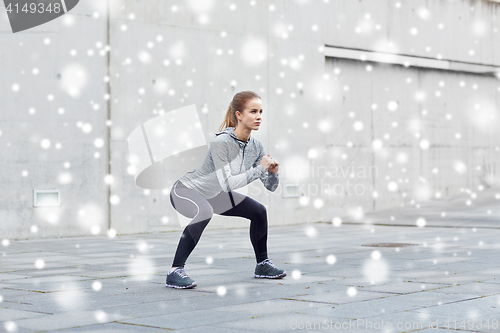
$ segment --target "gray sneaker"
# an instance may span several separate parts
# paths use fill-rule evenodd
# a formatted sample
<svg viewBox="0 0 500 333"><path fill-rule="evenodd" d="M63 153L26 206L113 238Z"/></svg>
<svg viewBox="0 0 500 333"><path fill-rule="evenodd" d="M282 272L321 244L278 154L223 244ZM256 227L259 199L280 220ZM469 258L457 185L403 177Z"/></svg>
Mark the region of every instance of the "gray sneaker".
<svg viewBox="0 0 500 333"><path fill-rule="evenodd" d="M275 279L282 278L286 276L286 272L283 270L278 269L269 259L266 259L260 263L258 263L255 269L254 277L259 278L266 278Z"/></svg>
<svg viewBox="0 0 500 333"><path fill-rule="evenodd" d="M184 289L193 288L197 286L196 282L187 275L184 270L184 267L179 267L174 270L174 271L167 273L166 284L167 287L175 288L180 289Z"/></svg>

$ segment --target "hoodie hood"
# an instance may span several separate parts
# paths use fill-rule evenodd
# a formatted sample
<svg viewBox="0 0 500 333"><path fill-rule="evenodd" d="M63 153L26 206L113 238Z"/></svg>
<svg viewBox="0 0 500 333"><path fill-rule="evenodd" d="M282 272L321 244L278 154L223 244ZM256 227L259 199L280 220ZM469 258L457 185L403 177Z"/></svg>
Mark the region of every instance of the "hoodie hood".
<svg viewBox="0 0 500 333"><path fill-rule="evenodd" d="M239 139L235 133L234 134L235 127L227 127L220 132L215 134L216 136L216 137L223 134L227 134L234 138L240 145L244 145L250 143L250 141L253 139L251 135L250 136L248 141L244 141Z"/></svg>

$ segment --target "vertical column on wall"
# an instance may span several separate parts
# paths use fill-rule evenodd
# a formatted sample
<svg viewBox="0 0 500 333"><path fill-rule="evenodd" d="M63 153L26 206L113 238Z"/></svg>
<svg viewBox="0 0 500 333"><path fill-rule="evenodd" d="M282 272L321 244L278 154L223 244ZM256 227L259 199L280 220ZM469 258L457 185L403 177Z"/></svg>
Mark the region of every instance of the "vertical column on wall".
<svg viewBox="0 0 500 333"><path fill-rule="evenodd" d="M374 127L373 114L374 110L370 105L370 122L371 140L369 144L370 146L369 148L372 153L371 152L372 162L372 166L376 171L377 166L375 164L375 155L376 153L374 149L372 149L373 145L373 142L375 138L374 135ZM369 75L370 79L370 97L371 105L375 104L374 103L373 96L373 92L374 82L373 75ZM375 211L376 207L376 199L372 194L372 211ZM374 191L376 187L375 178L376 177L372 177L372 187L373 191Z"/></svg>
<svg viewBox="0 0 500 333"><path fill-rule="evenodd" d="M106 45L108 46L106 70L107 72L106 74L108 79L106 84L107 102L107 124L106 122L107 130L107 155L108 159L107 166L107 174L111 176L111 137L110 133L112 124L111 121L111 103L110 72L110 56L111 52L110 41L110 0L106 0L107 7L106 20ZM111 206L110 202L111 188L111 184L107 184L107 190L108 230L111 228Z"/></svg>
<svg viewBox="0 0 500 333"><path fill-rule="evenodd" d="M419 166L418 173L418 180L424 173L424 160L423 162L424 154L422 150L417 144L417 147L412 147L412 149L418 151ZM417 68L416 75L417 73L417 80L418 84L416 92L424 91L425 87L422 77L425 77L425 73L422 68ZM419 124L419 135L420 133L419 139L423 138L422 137L422 103L426 100L418 100L417 103L417 113ZM414 187L416 186L412 183L412 187L411 195L409 192L408 197L410 201L415 200L416 202ZM402 202L405 204L407 202ZM414 146L415 144L411 145Z"/></svg>
<svg viewBox="0 0 500 333"><path fill-rule="evenodd" d="M267 62L267 70L267 100L268 110L270 110L270 106L271 102L270 100L271 96L270 91L270 74L269 67L270 58L269 54L270 54L269 31L270 24L269 19L269 14L270 10L266 10L267 22L266 36ZM264 144L268 146L266 150L269 154L272 150L270 144L271 141L269 137L270 129L272 125L270 116L268 116L269 123L267 127L267 131L266 136L268 138L268 142ZM267 211L271 213L271 206L272 198L270 197L268 201L269 206ZM269 8L269 1L267 1L265 8Z"/></svg>

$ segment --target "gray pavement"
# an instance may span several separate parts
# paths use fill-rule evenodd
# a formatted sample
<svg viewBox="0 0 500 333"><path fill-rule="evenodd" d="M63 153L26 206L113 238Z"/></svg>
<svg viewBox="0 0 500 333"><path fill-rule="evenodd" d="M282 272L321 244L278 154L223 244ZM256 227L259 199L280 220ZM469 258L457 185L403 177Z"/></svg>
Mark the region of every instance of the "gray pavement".
<svg viewBox="0 0 500 333"><path fill-rule="evenodd" d="M180 232L169 232L108 237L92 237L28 240L12 240L0 247L0 331L15 332L55 331L62 332L244 332L329 332L433 332L442 331L500 332L500 200L495 198L496 190L478 192L467 206L468 194L370 214L358 220L344 218L342 225L336 226L328 222L288 226L273 226L269 227L268 250L270 259L279 267L285 268L289 276L280 280L254 279L253 274L255 263L248 228L221 230L207 228L186 264L186 271L199 285L194 289L178 290L165 287L165 277L173 258ZM376 243L409 243L415 246L387 247L364 246ZM426 226L416 227L417 218L425 218Z"/></svg>

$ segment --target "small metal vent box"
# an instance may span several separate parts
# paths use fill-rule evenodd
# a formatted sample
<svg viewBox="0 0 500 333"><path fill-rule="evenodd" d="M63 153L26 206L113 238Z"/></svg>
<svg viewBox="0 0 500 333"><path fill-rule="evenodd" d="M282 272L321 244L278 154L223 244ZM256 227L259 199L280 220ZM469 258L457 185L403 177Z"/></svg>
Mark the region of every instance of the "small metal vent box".
<svg viewBox="0 0 500 333"><path fill-rule="evenodd" d="M58 189L51 189L49 190L34 190L33 205L35 207L48 207L61 206L61 199L60 190Z"/></svg>
<svg viewBox="0 0 500 333"><path fill-rule="evenodd" d="M297 184L286 184L283 189L283 197L286 198L301 197L299 185Z"/></svg>

